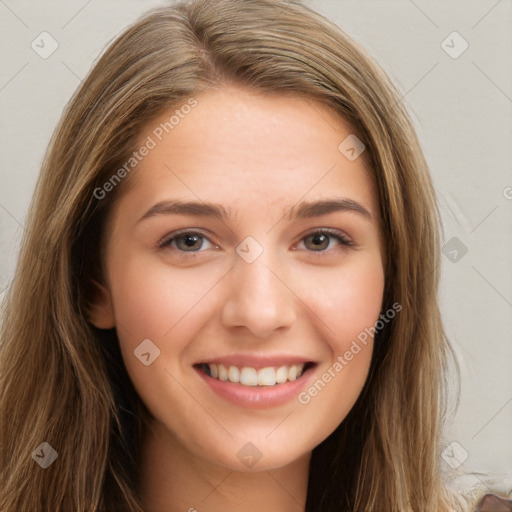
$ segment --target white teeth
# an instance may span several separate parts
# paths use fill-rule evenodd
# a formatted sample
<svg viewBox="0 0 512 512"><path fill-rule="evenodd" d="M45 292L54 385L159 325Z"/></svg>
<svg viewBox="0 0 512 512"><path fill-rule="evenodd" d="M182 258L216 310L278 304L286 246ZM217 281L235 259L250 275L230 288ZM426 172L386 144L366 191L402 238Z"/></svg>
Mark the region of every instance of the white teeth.
<svg viewBox="0 0 512 512"><path fill-rule="evenodd" d="M276 374L276 382L278 383L282 383L286 382L288 374L288 370L286 366L282 366L277 369Z"/></svg>
<svg viewBox="0 0 512 512"><path fill-rule="evenodd" d="M259 386L265 385L267 386L271 386L275 385L276 381L276 373L274 368L270 367L267 367L260 370L258 374L257 382Z"/></svg>
<svg viewBox="0 0 512 512"><path fill-rule="evenodd" d="M244 367L241 372L240 375L240 383L246 386L256 386L258 383L258 374L256 370L254 368Z"/></svg>
<svg viewBox="0 0 512 512"><path fill-rule="evenodd" d="M247 367L239 368L233 365L213 364L208 364L210 376L223 381L228 381L246 386L272 386L295 380L301 376L305 365L303 364L275 367L267 367L257 370L252 367Z"/></svg>
<svg viewBox="0 0 512 512"><path fill-rule="evenodd" d="M227 381L228 379L228 373L227 369L224 365L220 364L218 366L218 378L222 381Z"/></svg>
<svg viewBox="0 0 512 512"><path fill-rule="evenodd" d="M239 383L240 379L240 372L238 368L234 366L230 366L228 371L228 375L229 381L235 383Z"/></svg>

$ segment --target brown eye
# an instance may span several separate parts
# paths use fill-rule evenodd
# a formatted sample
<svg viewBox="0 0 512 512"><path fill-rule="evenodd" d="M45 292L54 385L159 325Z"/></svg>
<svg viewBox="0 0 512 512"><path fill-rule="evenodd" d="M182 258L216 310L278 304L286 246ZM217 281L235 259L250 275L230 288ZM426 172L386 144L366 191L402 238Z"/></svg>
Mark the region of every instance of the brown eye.
<svg viewBox="0 0 512 512"><path fill-rule="evenodd" d="M196 234L185 234L179 236L175 238L176 242L176 246L181 250L186 250L184 251L192 250L196 250L200 249L203 244L203 239L200 235Z"/></svg>
<svg viewBox="0 0 512 512"><path fill-rule="evenodd" d="M158 244L159 248L171 248L183 252L200 252L200 249L204 249L205 241L206 241L212 245L208 238L201 234L200 233L188 231L189 232L184 232L173 234Z"/></svg>
<svg viewBox="0 0 512 512"><path fill-rule="evenodd" d="M305 238L305 240L309 240L311 243L311 248L314 250L324 250L329 246L330 240L328 235L321 233L316 233Z"/></svg>
<svg viewBox="0 0 512 512"><path fill-rule="evenodd" d="M329 230L318 230L308 235L303 239L306 248L314 252L330 252L325 250L333 245L333 241L335 246L336 242L344 248L353 245L351 241L340 232L332 232Z"/></svg>

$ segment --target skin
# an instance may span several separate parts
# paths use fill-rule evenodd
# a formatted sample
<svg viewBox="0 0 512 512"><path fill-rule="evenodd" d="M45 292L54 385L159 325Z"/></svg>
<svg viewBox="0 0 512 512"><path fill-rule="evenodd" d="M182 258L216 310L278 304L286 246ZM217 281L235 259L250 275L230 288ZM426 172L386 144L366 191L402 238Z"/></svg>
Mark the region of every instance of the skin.
<svg viewBox="0 0 512 512"><path fill-rule="evenodd" d="M361 332L379 319L384 289L384 271L376 192L361 157L350 162L337 148L352 131L339 115L319 103L288 95L267 95L228 85L196 95L198 103L136 167L136 184L121 196L109 225L105 258L106 278L90 320L99 328L116 327L126 368L137 390L154 418L142 444L142 495L147 511L304 511L310 453L344 420L362 390L370 364L373 339L306 405L295 398L280 406L254 410L235 405L212 391L192 365L226 353L300 355L317 363L305 386L310 386L342 356ZM170 214L154 215L138 221L155 203L170 199L215 202L234 211L229 219ZM313 218L289 220L282 215L299 202L333 197L354 200L370 213L371 219L355 211L338 211ZM203 234L192 252L183 241L158 249L158 242L184 227ZM149 339L162 351L150 366L144 366L133 353L143 339ZM337 229L354 244L347 248L332 235L318 248L308 235L316 228ZM235 250L247 236L253 237L264 251L253 263L247 263ZM244 465L236 453L250 441L262 456L251 468ZM168 120L174 109L144 127L139 140L144 141L159 123Z"/></svg>

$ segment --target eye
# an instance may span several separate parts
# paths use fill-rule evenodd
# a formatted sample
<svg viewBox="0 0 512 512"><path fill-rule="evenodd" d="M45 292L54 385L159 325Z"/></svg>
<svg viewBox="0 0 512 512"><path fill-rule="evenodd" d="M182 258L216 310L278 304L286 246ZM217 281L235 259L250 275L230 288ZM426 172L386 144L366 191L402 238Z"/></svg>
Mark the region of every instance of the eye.
<svg viewBox="0 0 512 512"><path fill-rule="evenodd" d="M194 253L201 252L201 249L207 249L218 248L218 246L212 243L209 238L199 232L193 231L183 231L169 234L157 244L160 249L171 248L181 253ZM340 251L354 245L353 242L342 232L325 228L319 229L307 235L301 240L309 251L318 253L333 252L326 250L337 244Z"/></svg>
<svg viewBox="0 0 512 512"><path fill-rule="evenodd" d="M353 242L345 235L341 232L337 230L325 229L319 229L309 234L301 240L307 248L311 248L312 252L332 252L326 250L333 246L333 239L335 246L337 241L337 244L342 246L338 249L342 250L347 248L353 246Z"/></svg>
<svg viewBox="0 0 512 512"><path fill-rule="evenodd" d="M173 233L159 242L158 245L159 248L167 248L171 247L176 249L181 252L200 252L200 249L204 249L205 241L211 246L205 248L210 249L215 247L207 237L199 232L191 231L183 231L181 232Z"/></svg>

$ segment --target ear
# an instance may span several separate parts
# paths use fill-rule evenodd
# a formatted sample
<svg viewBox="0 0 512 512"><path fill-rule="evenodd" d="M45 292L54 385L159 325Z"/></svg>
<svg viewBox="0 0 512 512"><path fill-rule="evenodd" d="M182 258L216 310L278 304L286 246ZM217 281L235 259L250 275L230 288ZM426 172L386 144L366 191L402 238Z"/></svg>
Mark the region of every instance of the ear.
<svg viewBox="0 0 512 512"><path fill-rule="evenodd" d="M87 310L88 320L96 327L100 329L110 329L116 326L112 300L110 291L103 285L94 280L91 281L91 285L94 289L93 297L88 306Z"/></svg>

